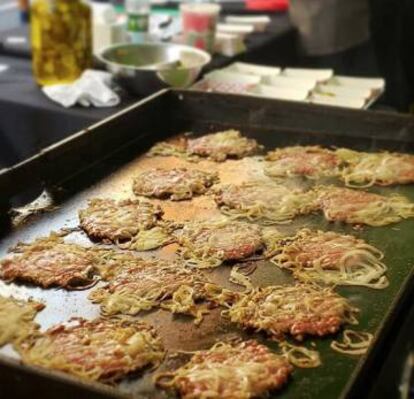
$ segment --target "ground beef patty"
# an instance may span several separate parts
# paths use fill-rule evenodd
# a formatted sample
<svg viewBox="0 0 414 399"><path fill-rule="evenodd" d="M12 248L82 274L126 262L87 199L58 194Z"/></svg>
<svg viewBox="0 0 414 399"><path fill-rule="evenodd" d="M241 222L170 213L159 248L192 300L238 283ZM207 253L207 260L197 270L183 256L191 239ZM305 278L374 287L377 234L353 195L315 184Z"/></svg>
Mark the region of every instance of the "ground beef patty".
<svg viewBox="0 0 414 399"><path fill-rule="evenodd" d="M94 277L98 272L95 261L95 256L90 249L74 244L68 244L64 242L62 238L54 234L48 237L38 239L29 244L19 244L13 251L15 252L12 256L1 261L0 266L0 278L4 280L15 280L27 282L43 287L58 286L65 288L71 288L87 286L94 282Z"/></svg>
<svg viewBox="0 0 414 399"><path fill-rule="evenodd" d="M184 257L193 257L206 260L210 259L217 260L219 264L225 261L236 261L248 258L265 249L265 244L262 238L260 226L241 222L222 220L217 221L189 223L185 225L182 231L177 234L178 243L184 247Z"/></svg>
<svg viewBox="0 0 414 399"><path fill-rule="evenodd" d="M242 136L239 131L233 130L230 130L206 135L197 138L189 139L187 143L187 152L190 154L195 154L200 156L207 157L215 161L224 161L228 158L241 158L255 153L260 147L256 141Z"/></svg>
<svg viewBox="0 0 414 399"><path fill-rule="evenodd" d="M384 196L359 190L355 190L346 188L331 186L320 186L313 189L316 194L316 207L322 210L327 220L332 221L340 221L355 224L365 224L373 226L381 226L397 222L409 217L414 217L414 203L410 203L408 199L400 195Z"/></svg>
<svg viewBox="0 0 414 399"><path fill-rule="evenodd" d="M388 186L398 184L409 184L414 182L414 156L410 154L394 153L387 152L373 153L358 152L346 149L338 149L337 154L346 162L347 166L342 172L342 178L347 186L352 187L368 187L374 185Z"/></svg>
<svg viewBox="0 0 414 399"><path fill-rule="evenodd" d="M308 213L314 208L313 197L298 190L293 190L281 185L258 181L254 181L235 185L230 184L221 187L215 190L215 200L221 211L228 216L246 218L253 221L257 220L268 223L285 223L290 221L296 216L300 214Z"/></svg>
<svg viewBox="0 0 414 399"><path fill-rule="evenodd" d="M264 288L258 288L243 296L227 311L228 316L232 322L239 324L245 328L250 328L256 331L263 331L277 339L282 339L286 333L301 341L306 335L323 336L335 333L352 317L353 308L349 305L346 299L336 294L330 289L324 289L311 285L299 284L292 286L271 286Z"/></svg>
<svg viewBox="0 0 414 399"><path fill-rule="evenodd" d="M334 284L370 286L374 288L384 288L389 284L385 274L387 267L382 263L383 253L363 240L350 235L345 235L330 231L313 231L305 228L301 230L293 237L279 240L279 248L272 260L277 266L291 270L296 278L305 281L317 281Z"/></svg>
<svg viewBox="0 0 414 399"><path fill-rule="evenodd" d="M130 319L116 320L99 318L92 321L88 321L84 319L75 319L77 324L66 326L61 324L51 328L43 333L35 334L23 342L17 348L24 363L65 372L84 379L106 382L116 381L130 373L141 369L149 365L156 365L160 363L164 355L164 351L160 340L152 327L145 323Z"/></svg>
<svg viewBox="0 0 414 399"><path fill-rule="evenodd" d="M218 177L216 173L205 172L198 170L189 170L185 168L175 168L170 170L162 169L154 169L143 172L135 178L133 185L133 190L136 195L140 195L148 197L165 198L169 198L172 200L180 200L191 199L194 195L204 194L208 188L218 181Z"/></svg>
<svg viewBox="0 0 414 399"><path fill-rule="evenodd" d="M117 201L110 199L101 199L98 198L89 200L87 208L79 211L80 224L90 238L110 242L122 242L131 240L134 237L142 230L150 229L156 225L157 221L161 218L162 212L161 208L146 201L126 199L126 200Z"/></svg>
<svg viewBox="0 0 414 399"><path fill-rule="evenodd" d="M289 268L296 267L303 269L315 267L315 262L320 269L334 270L339 268L341 259L349 252L354 252L360 250L372 250L373 255L382 256L380 251L370 246L362 240L350 235L344 235L329 231L325 232L321 231L312 231L308 229L303 229L294 237L285 241L281 247L282 251L280 255L280 259L282 266Z"/></svg>
<svg viewBox="0 0 414 399"><path fill-rule="evenodd" d="M266 174L272 177L286 177L298 175L305 176L311 178L316 178L326 176L334 176L339 173L338 168L340 161L335 152L316 146L293 146L274 150L268 153L266 157L267 162L264 170Z"/></svg>
<svg viewBox="0 0 414 399"><path fill-rule="evenodd" d="M287 381L293 369L285 358L272 352L265 346L252 339L238 344L217 343L211 349L196 352L188 363L174 372L156 375L156 384L164 388L172 388L179 392L180 396L185 399L199 398L220 399L245 399L261 397L269 391L281 388Z"/></svg>
<svg viewBox="0 0 414 399"><path fill-rule="evenodd" d="M122 314L135 315L144 310L149 310L154 307L162 305L163 303L172 299L176 299L177 307L180 303L180 298L174 298L174 294L181 289L181 293L189 300L188 307L183 306L181 309L176 308L176 313L184 313L196 315L197 313L193 300L197 299L201 291L202 285L208 280L198 271L187 269L175 264L168 264L163 261L148 261L141 266L143 267L127 266L119 270L119 273L114 276L106 286L93 290L89 297L93 302L101 304L101 310L104 315ZM183 286L190 288L183 294Z"/></svg>

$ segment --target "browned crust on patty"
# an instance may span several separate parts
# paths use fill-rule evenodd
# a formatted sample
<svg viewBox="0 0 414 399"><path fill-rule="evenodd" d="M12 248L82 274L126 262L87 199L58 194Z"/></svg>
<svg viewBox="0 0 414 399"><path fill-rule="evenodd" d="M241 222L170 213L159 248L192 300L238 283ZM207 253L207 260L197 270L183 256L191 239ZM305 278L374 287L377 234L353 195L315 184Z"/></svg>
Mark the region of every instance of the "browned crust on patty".
<svg viewBox="0 0 414 399"><path fill-rule="evenodd" d="M7 281L19 281L28 282L46 288L52 286L59 286L65 288L70 288L86 286L94 282L95 275L98 273L95 262L95 256L89 249L75 244L68 244L64 242L62 238L54 234L48 237L38 239L29 244L21 244L13 251L17 251L10 257L3 259L0 264L0 278Z"/></svg>

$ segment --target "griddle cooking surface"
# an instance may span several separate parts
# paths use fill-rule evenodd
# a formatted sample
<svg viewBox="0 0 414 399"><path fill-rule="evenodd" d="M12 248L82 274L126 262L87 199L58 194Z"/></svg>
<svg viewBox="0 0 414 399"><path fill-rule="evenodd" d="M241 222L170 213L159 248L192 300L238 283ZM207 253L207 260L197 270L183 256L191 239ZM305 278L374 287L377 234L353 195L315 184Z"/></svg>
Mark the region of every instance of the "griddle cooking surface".
<svg viewBox="0 0 414 399"><path fill-rule="evenodd" d="M132 180L139 172L155 167L169 168L182 166L209 171L218 170L221 183L236 183L250 179L269 179L261 174L261 161L255 157L218 163L203 161L195 164L173 157L159 157L149 158L142 155L96 185L70 199L54 212L37 217L28 225L17 230L1 243L0 252L3 257L8 248L20 241L30 241L62 227L77 227L77 210L85 206L88 198L96 197L127 198L132 196ZM379 291L358 287L340 287L337 291L350 299L352 303L361 309L360 324L356 329L374 333L378 329L386 311L412 267L414 257L408 240L400 239L407 236L414 225L412 220L381 228L365 228L360 232L353 231L350 226L329 224L319 215L299 218L288 226L278 226L279 230L290 233L301 227L329 229L357 235L384 251L390 285L387 289ZM307 370L297 369L288 385L281 395L286 398L337 398L362 358L341 355L329 349L330 339L307 339L306 344L314 343L321 354L323 364L319 368ZM236 336L248 336L219 317L220 309L214 309L197 328L190 317L174 316L163 310L151 311L137 317L146 320L156 327L169 351L191 351L208 348L218 340ZM48 290L0 282L0 293L6 295L18 293L23 298L32 297L45 302L48 306L37 317L43 329L77 316L92 318L99 315L99 308L87 299L90 290L69 292L58 289ZM165 212L164 219L177 221L210 219L221 216L211 195L203 195L188 201L153 201L159 203ZM265 286L293 281L289 272L280 270L268 262L260 261L252 278L254 285ZM145 372L143 378L135 377L123 381L118 385L121 391L150 398L167 396L163 391L155 391L151 381L151 372ZM239 289L228 281L230 266L222 266L206 274L214 281L233 289ZM160 250L140 253L143 257L159 256L167 259L174 257L175 244ZM414 200L414 189L408 186L375 190L383 193L400 192ZM81 231L67 235L66 240L86 245L94 245ZM292 186L309 185L309 181L298 179L288 181ZM1 352L10 356L17 356L10 347L2 348ZM275 344L263 341L275 348ZM251 335L263 339L262 335Z"/></svg>

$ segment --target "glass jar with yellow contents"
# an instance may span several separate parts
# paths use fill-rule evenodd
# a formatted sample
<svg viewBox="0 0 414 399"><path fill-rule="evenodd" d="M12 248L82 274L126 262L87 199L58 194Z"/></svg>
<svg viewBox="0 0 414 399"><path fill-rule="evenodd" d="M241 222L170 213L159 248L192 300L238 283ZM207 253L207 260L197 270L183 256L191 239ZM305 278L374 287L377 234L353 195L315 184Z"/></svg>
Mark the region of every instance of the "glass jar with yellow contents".
<svg viewBox="0 0 414 399"><path fill-rule="evenodd" d="M89 5L82 0L34 0L31 9L31 35L33 59L33 71L36 81L41 85L47 85L72 82L77 79L86 68L90 67L92 60L91 21L91 11Z"/></svg>

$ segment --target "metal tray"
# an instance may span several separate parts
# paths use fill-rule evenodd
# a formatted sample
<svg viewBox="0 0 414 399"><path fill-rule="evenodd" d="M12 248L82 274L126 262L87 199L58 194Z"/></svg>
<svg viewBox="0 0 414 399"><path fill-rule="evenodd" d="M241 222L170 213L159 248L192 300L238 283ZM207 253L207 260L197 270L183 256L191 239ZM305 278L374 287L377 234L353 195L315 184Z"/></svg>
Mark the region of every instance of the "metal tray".
<svg viewBox="0 0 414 399"><path fill-rule="evenodd" d="M240 129L245 135L258 139L267 149L290 144L320 144L368 150L387 149L414 152L414 119L391 114L356 111L230 95L181 91L163 91L42 151L33 157L11 168L0 171L0 188L3 213L0 256L4 256L8 248L18 241L29 241L59 228L77 226L77 210L85 204L87 198L98 196L124 197L130 195L130 179L139 170L157 165L167 167L184 162L179 160L139 157L156 141L187 131L197 134L228 128ZM289 384L276 397L301 399L310 398L360 398L366 396L379 371L376 365L381 364L407 310L410 296L414 293L412 234L413 220L382 228L366 228L358 233L347 226L328 224L319 216L308 216L283 229L292 230L304 224L356 234L382 249L386 255L390 285L387 289L379 291L356 287L341 287L337 289L361 309L359 329L375 333L375 342L367 355L357 358L340 355L329 349L330 339L314 339L323 361L322 367L309 370L296 370ZM168 394L155 390L151 383L151 371L128 379L113 387L83 382L60 373L21 365L12 349L7 346L0 350L0 398L26 398L30 396L49 398L98 398L130 396L148 398L165 398ZM217 309L210 314L199 327L195 327L189 318L172 316L165 311L156 311L140 316L155 325L169 350L194 350L208 347L217 340L238 333L238 329L221 320ZM0 283L0 293L34 297L47 302L47 307L37 318L43 329L76 315L91 318L98 315L99 309L87 300L88 291L68 292L56 289L45 290L20 285ZM51 192L58 207L55 211L34 217L21 228L12 228L7 213L10 205L26 201L45 188ZM162 203L167 218L209 217L218 213L208 196L185 203L185 213L181 204ZM292 281L289 275L266 262L260 262L252 280L256 285L266 285ZM244 162L246 173L250 173L254 166L250 161L230 161L219 165L204 160L197 168L219 168L223 182L236 181L242 178L233 167L239 162ZM211 279L227 284L229 268L221 267L211 273ZM414 200L414 188L407 186L374 190L381 192L401 192ZM91 243L83 234L75 233L67 238L87 244ZM172 251L167 248L157 252L161 256L171 256ZM253 335L273 347L261 335Z"/></svg>

